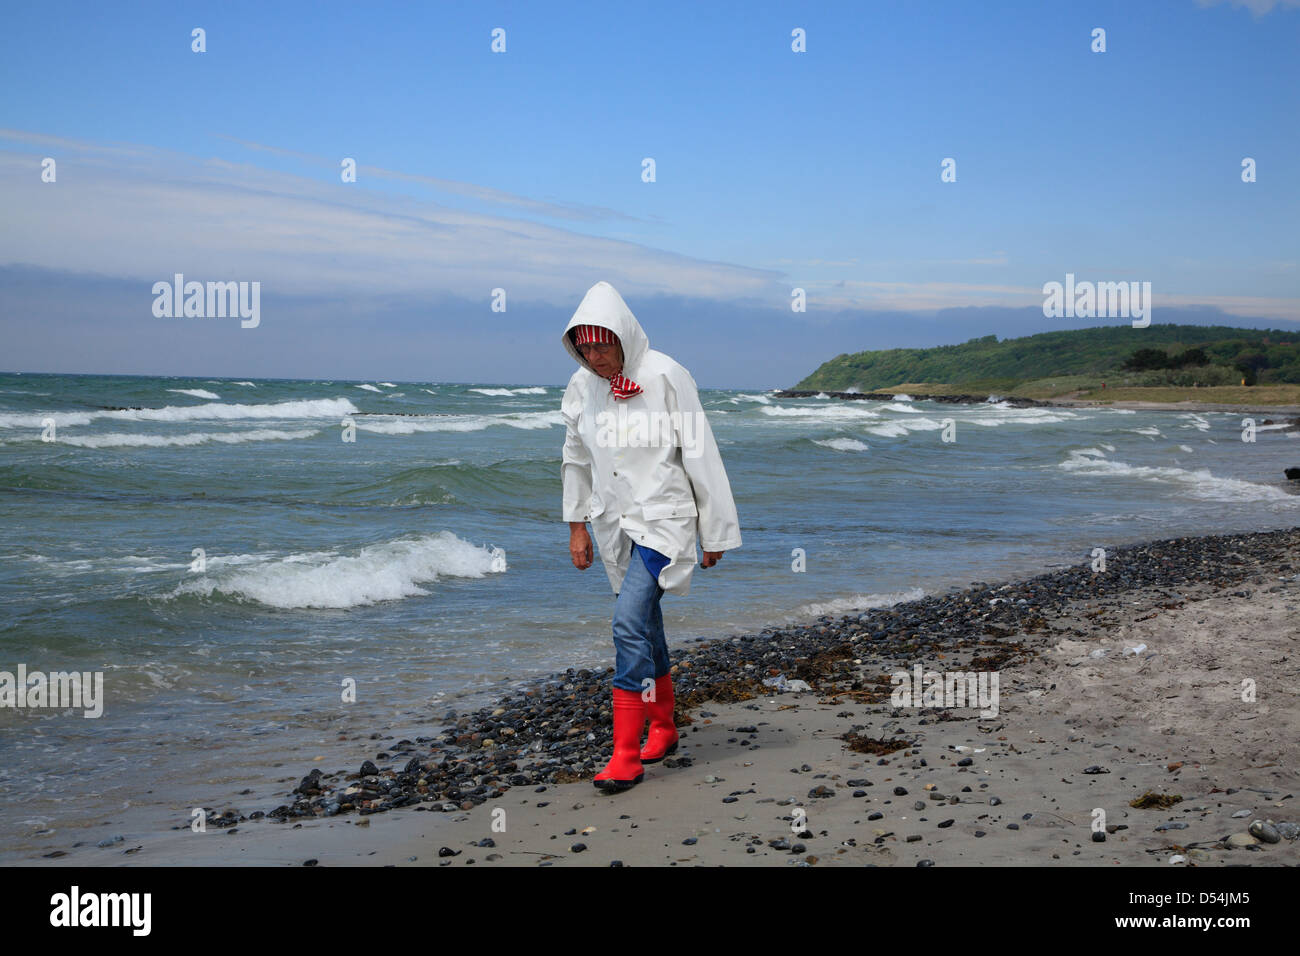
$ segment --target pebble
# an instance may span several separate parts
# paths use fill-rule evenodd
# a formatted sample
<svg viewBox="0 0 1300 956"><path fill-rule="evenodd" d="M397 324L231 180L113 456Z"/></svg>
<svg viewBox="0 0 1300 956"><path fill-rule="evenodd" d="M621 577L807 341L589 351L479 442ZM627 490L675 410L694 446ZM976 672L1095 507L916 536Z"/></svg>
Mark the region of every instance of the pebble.
<svg viewBox="0 0 1300 956"><path fill-rule="evenodd" d="M1281 837L1276 827L1272 823L1256 820L1251 823L1249 830L1249 834L1264 843L1271 844L1280 843Z"/></svg>
<svg viewBox="0 0 1300 956"><path fill-rule="evenodd" d="M1250 833L1237 833L1229 836L1225 842L1229 848L1244 848L1257 845L1258 841Z"/></svg>

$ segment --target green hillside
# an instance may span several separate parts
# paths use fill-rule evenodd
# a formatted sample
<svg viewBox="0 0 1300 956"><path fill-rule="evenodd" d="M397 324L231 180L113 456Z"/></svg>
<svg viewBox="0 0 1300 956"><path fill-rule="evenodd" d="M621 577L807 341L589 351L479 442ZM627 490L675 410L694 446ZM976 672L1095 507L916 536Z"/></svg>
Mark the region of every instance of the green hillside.
<svg viewBox="0 0 1300 956"><path fill-rule="evenodd" d="M1107 376L1108 384L1134 386L1222 386L1248 384L1300 383L1300 332L1154 323L1144 330L1118 325L1044 333L1000 341L993 334L961 344L919 349L894 349L843 354L825 363L793 388L832 391L871 391L905 383L940 383L977 390L987 389L1007 392L1051 378L1077 377L1080 382Z"/></svg>

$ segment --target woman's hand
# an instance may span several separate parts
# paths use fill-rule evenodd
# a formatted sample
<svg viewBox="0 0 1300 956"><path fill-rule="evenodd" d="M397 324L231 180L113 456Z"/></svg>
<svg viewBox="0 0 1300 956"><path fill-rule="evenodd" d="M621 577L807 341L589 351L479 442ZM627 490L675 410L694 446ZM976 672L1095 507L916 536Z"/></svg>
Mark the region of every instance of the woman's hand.
<svg viewBox="0 0 1300 956"><path fill-rule="evenodd" d="M590 567L593 561L593 546L585 522L571 522L570 527L570 551L573 565L580 570Z"/></svg>
<svg viewBox="0 0 1300 956"><path fill-rule="evenodd" d="M703 551L703 559L701 563L701 568L708 568L716 565L725 552L718 551L718 552Z"/></svg>

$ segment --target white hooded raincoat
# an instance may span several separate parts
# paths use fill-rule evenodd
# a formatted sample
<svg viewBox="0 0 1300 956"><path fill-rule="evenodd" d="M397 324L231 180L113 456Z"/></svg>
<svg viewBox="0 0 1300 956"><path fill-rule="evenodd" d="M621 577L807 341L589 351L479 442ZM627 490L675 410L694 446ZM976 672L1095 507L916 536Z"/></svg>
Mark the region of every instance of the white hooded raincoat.
<svg viewBox="0 0 1300 956"><path fill-rule="evenodd" d="M723 552L741 546L738 518L724 466L690 372L666 354L650 349L646 334L617 291L603 280L589 290L561 336L566 350L581 366L569 380L561 405L567 432L562 456L563 521L591 523L599 553L614 592L618 593L633 555L632 540L669 557L657 581L665 592L686 596L696 564L696 540L705 551ZM640 385L641 393L625 400L614 400L609 380L597 375L574 345L569 331L581 324L608 328L617 335L624 351L623 375Z"/></svg>

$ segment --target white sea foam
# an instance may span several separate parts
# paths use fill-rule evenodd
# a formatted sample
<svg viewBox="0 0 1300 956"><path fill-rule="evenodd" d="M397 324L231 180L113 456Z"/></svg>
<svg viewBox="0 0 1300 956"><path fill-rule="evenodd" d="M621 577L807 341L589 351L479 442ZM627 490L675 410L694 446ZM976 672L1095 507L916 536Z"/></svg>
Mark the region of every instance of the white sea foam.
<svg viewBox="0 0 1300 956"><path fill-rule="evenodd" d="M522 429L542 429L564 424L562 413L558 410L536 412L489 415L389 416L373 415L357 420L357 429L380 434L396 435L446 431L461 432L479 431L494 426L505 426Z"/></svg>
<svg viewBox="0 0 1300 956"><path fill-rule="evenodd" d="M139 574L188 569L192 562L189 555L182 561L149 556L106 554L101 557L85 559L57 559L38 554L25 556L28 561L41 565L41 573L60 577L89 573L120 572L134 574ZM270 553L260 554L223 555L208 553L205 559L208 570L266 561L276 556Z"/></svg>
<svg viewBox="0 0 1300 956"><path fill-rule="evenodd" d="M312 429L302 430L251 429L246 431L222 432L198 432L179 435L163 435L124 433L83 436L60 435L57 443L89 448L194 446L209 443L237 444L249 442L298 440L317 436L321 431Z"/></svg>
<svg viewBox="0 0 1300 956"><path fill-rule="evenodd" d="M890 607L900 603L918 600L926 596L922 588L912 588L904 591L859 595L848 598L835 599L827 602L806 604L798 608L794 615L798 617L808 616L813 617L843 615L854 611Z"/></svg>
<svg viewBox="0 0 1300 956"><path fill-rule="evenodd" d="M892 400L896 402L907 402L914 401L912 397L904 393L895 393Z"/></svg>
<svg viewBox="0 0 1300 956"><path fill-rule="evenodd" d="M1201 431L1205 431L1209 430L1211 426L1209 421L1200 415L1192 413L1178 415L1178 418L1189 419L1190 423L1180 426L1186 428L1191 427Z"/></svg>
<svg viewBox="0 0 1300 956"><path fill-rule="evenodd" d="M897 396L895 396L893 403L882 403L880 408L899 412L922 414L922 410L916 408L903 402L905 401Z"/></svg>
<svg viewBox="0 0 1300 956"><path fill-rule="evenodd" d="M885 437L903 437L914 431L931 431L943 428L943 423L929 418L919 418L917 419L908 419L877 425L868 426L864 429L869 433Z"/></svg>
<svg viewBox="0 0 1300 956"><path fill-rule="evenodd" d="M210 564L208 573L181 584L166 596L168 600L188 595L210 596L214 593L275 608L349 608L429 594L425 586L445 577L474 578L505 572L508 567L504 550L474 545L445 530L436 534L399 539L363 548L353 556L328 552L287 556L229 573L214 572Z"/></svg>
<svg viewBox="0 0 1300 956"><path fill-rule="evenodd" d="M824 392L820 392L812 397L815 399L820 399L824 400L829 399L829 395Z"/></svg>
<svg viewBox="0 0 1300 956"><path fill-rule="evenodd" d="M360 384L353 387L378 393L382 390L376 386L372 384Z"/></svg>
<svg viewBox="0 0 1300 956"><path fill-rule="evenodd" d="M870 426L867 429L870 433L882 437L904 437L909 433L909 429L901 423L889 423L884 425Z"/></svg>
<svg viewBox="0 0 1300 956"><path fill-rule="evenodd" d="M1179 445L1180 450L1187 453L1191 453L1195 450L1191 446L1185 445Z"/></svg>
<svg viewBox="0 0 1300 956"><path fill-rule="evenodd" d="M754 402L766 405L771 405L771 398L763 394L740 394L728 400L733 404L737 404L742 401Z"/></svg>
<svg viewBox="0 0 1300 956"><path fill-rule="evenodd" d="M168 392L183 394L207 400L219 400L220 396L210 391L201 389L167 389Z"/></svg>
<svg viewBox="0 0 1300 956"><path fill-rule="evenodd" d="M865 451L870 447L864 443L854 439L844 438L835 438L823 440L814 440L814 444L840 451Z"/></svg>
<svg viewBox="0 0 1300 956"><path fill-rule="evenodd" d="M1134 429L1128 429L1128 431L1145 436L1160 436L1161 434L1159 429L1153 426Z"/></svg>
<svg viewBox="0 0 1300 956"><path fill-rule="evenodd" d="M436 395L439 393L433 390L426 388L422 388L422 391L432 395Z"/></svg>
<svg viewBox="0 0 1300 956"><path fill-rule="evenodd" d="M1104 458L1095 449L1071 450L1067 459L1058 466L1064 471L1085 475L1134 478L1170 485L1197 499L1240 503L1250 501L1287 501L1300 506L1300 496L1292 495L1281 488L1242 480L1215 476L1207 469L1191 470L1168 466L1137 466Z"/></svg>
<svg viewBox="0 0 1300 956"><path fill-rule="evenodd" d="M1115 414L1122 414L1131 415L1136 414L1136 411L1131 409L1115 408L1109 408L1108 410Z"/></svg>
<svg viewBox="0 0 1300 956"><path fill-rule="evenodd" d="M963 411L954 411L954 418L961 423L989 427L997 427L1005 425L1041 425L1069 421L1079 417L1076 413L1058 409L1050 409L1029 407L1025 408L995 406L977 407L972 410L973 414L968 417Z"/></svg>
<svg viewBox="0 0 1300 956"><path fill-rule="evenodd" d="M826 422L834 420L855 419L870 419L882 417L877 411L863 406L859 401L837 405L831 405L811 407L807 406L790 407L774 405L759 408L763 414L775 418L786 418L807 419L817 422Z"/></svg>
<svg viewBox="0 0 1300 956"><path fill-rule="evenodd" d="M546 389L543 387L523 387L519 388L471 388L466 390L493 397L506 397L518 395L523 395L546 394Z"/></svg>
<svg viewBox="0 0 1300 956"><path fill-rule="evenodd" d="M111 555L90 559L57 559L38 554L25 556L28 561L41 565L41 576L64 577L92 573L118 571L136 574L163 571L173 571L188 567L190 562L167 561L157 558L135 555Z"/></svg>
<svg viewBox="0 0 1300 956"><path fill-rule="evenodd" d="M231 384L248 387L255 388L257 387L253 382L249 381L236 381Z"/></svg>
<svg viewBox="0 0 1300 956"><path fill-rule="evenodd" d="M394 383L386 382L380 382L379 385L383 387L392 388L398 387Z"/></svg>
<svg viewBox="0 0 1300 956"><path fill-rule="evenodd" d="M0 427L43 428L43 419L52 418L57 426L86 425L97 420L143 422L179 422L183 421L261 419L338 419L345 415L358 413L358 409L347 399L316 399L262 404L206 403L200 405L84 412L43 412L20 414L0 414Z"/></svg>

